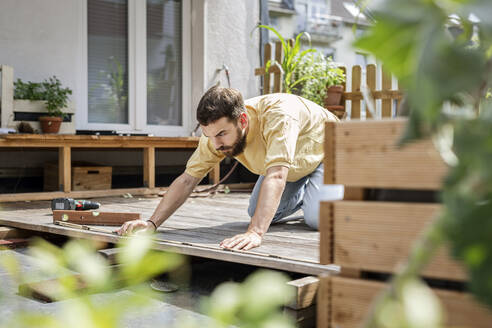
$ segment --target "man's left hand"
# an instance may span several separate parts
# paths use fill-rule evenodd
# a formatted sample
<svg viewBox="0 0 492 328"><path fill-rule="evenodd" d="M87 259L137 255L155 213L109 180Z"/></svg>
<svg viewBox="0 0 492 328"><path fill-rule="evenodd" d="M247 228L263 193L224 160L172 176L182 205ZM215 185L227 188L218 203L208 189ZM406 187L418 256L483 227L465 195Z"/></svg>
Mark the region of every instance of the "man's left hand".
<svg viewBox="0 0 492 328"><path fill-rule="evenodd" d="M261 245L262 241L262 237L257 233L253 231L248 231L248 232L234 236L234 237L223 240L220 244L221 249L222 248L238 250L248 250Z"/></svg>

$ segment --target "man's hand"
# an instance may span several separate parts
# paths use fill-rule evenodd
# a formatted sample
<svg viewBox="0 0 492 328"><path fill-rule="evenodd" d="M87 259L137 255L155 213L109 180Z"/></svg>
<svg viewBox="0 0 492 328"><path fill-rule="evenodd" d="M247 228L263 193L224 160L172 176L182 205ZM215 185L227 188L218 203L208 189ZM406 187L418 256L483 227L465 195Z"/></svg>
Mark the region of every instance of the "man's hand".
<svg viewBox="0 0 492 328"><path fill-rule="evenodd" d="M231 249L238 250L248 250L261 245L262 241L262 237L257 233L253 231L247 231L246 233L237 235L231 238L226 239L221 242L220 245L221 248Z"/></svg>
<svg viewBox="0 0 492 328"><path fill-rule="evenodd" d="M150 222L138 219L136 220L128 221L126 222L118 229L116 231L118 235L128 235L138 231L151 233L155 231L155 229L154 225Z"/></svg>

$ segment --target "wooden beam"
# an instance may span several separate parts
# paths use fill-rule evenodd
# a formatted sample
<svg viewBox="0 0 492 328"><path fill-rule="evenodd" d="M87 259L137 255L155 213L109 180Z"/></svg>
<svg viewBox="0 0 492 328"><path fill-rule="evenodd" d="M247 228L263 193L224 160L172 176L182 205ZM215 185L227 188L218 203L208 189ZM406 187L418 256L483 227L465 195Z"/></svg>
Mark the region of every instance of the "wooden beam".
<svg viewBox="0 0 492 328"><path fill-rule="evenodd" d="M141 213L113 212L85 211L68 210L53 210L53 222L60 221L79 224L86 225L119 226L127 221L139 219L141 218Z"/></svg>
<svg viewBox="0 0 492 328"><path fill-rule="evenodd" d="M0 239L0 250L3 248L8 248L12 249L20 247L25 247L28 245L29 241L29 239L19 238L15 238L11 239Z"/></svg>
<svg viewBox="0 0 492 328"><path fill-rule="evenodd" d="M360 92L361 80L361 67L357 65L352 67L352 92ZM353 119L357 119L361 117L361 104L360 99L351 99L347 97L344 98L352 100L351 105L351 116L349 116Z"/></svg>
<svg viewBox="0 0 492 328"><path fill-rule="evenodd" d="M306 308L296 310L289 308L284 308L284 314L291 318L294 320L296 328L312 328L316 326L316 305L314 304Z"/></svg>
<svg viewBox="0 0 492 328"><path fill-rule="evenodd" d="M279 71L274 73L273 93L278 93L282 92L282 74L280 70ZM282 61L282 52L283 50L281 41L276 41L275 44L275 59L278 66Z"/></svg>
<svg viewBox="0 0 492 328"><path fill-rule="evenodd" d="M325 125L324 155L324 184L335 184L335 158L336 154L334 148L336 143L335 136L336 122L326 122Z"/></svg>
<svg viewBox="0 0 492 328"><path fill-rule="evenodd" d="M143 182L144 187L149 188L154 188L155 186L155 148L153 147L148 147L143 149L143 177L144 181Z"/></svg>
<svg viewBox="0 0 492 328"><path fill-rule="evenodd" d="M382 67L382 92L389 91L392 87L392 76L385 69L385 67ZM382 117L392 118L392 99L383 99L382 102L381 113Z"/></svg>
<svg viewBox="0 0 492 328"><path fill-rule="evenodd" d="M28 236L29 233L27 231L5 226L0 226L0 239L4 239L21 238Z"/></svg>
<svg viewBox="0 0 492 328"><path fill-rule="evenodd" d="M342 201L333 203L333 235L337 237L334 246L334 255L333 262L344 268L351 268L366 271L393 273L397 271L402 262L406 261L414 243L421 233L441 210L441 204L390 202ZM421 273L425 277L452 280L466 280L467 276L462 266L447 254L447 248L441 248ZM319 231L323 234L324 230Z"/></svg>
<svg viewBox="0 0 492 328"><path fill-rule="evenodd" d="M47 192L25 193L0 194L0 202L34 201L43 200L50 200L61 197L80 198L87 198L102 197L124 195L152 195L167 191L169 187L161 187L159 188L130 188L120 189L100 190L78 191L72 191L67 193L63 192Z"/></svg>
<svg viewBox="0 0 492 328"><path fill-rule="evenodd" d="M58 162L59 190L65 192L71 192L71 150L69 146L59 147L59 154L58 152L59 157Z"/></svg>
<svg viewBox="0 0 492 328"><path fill-rule="evenodd" d="M330 328L331 306L331 277L325 274L323 274L318 277L319 281L317 299L317 313L316 328Z"/></svg>
<svg viewBox="0 0 492 328"><path fill-rule="evenodd" d="M333 203L331 202L324 201L320 203L320 216L319 220L320 242L320 260L319 260L321 264L332 264L334 260L333 257L333 238L334 240L333 231Z"/></svg>
<svg viewBox="0 0 492 328"><path fill-rule="evenodd" d="M373 99L397 99L399 100L403 98L403 92L396 90L387 90L383 91L375 91L371 92L371 95ZM344 92L343 95L344 99L354 101L359 101L364 99L363 93L359 91L355 92L354 91L350 92ZM360 117L355 117L358 118Z"/></svg>
<svg viewBox="0 0 492 328"><path fill-rule="evenodd" d="M306 277L302 278L288 282L288 286L293 288L295 292L295 297L293 301L286 307L296 310L304 309L309 307L316 303L316 295L319 283L319 279L315 277L311 276Z"/></svg>

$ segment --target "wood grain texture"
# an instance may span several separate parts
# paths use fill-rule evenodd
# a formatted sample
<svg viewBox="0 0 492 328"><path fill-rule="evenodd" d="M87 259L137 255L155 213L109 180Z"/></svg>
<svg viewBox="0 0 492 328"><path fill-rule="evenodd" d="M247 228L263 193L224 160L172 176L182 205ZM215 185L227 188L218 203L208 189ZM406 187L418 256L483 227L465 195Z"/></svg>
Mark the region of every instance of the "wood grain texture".
<svg viewBox="0 0 492 328"><path fill-rule="evenodd" d="M326 122L325 125L324 155L324 161L323 159L324 169L324 184L335 184L335 158L336 157L335 148L336 143L335 136L336 122Z"/></svg>
<svg viewBox="0 0 492 328"><path fill-rule="evenodd" d="M155 235L155 248L190 255L295 272L311 275L317 275L323 272L334 273L340 271L337 266L319 264L319 233L309 228L303 221L298 219L285 223L272 225L265 237L261 246L250 251L227 251L220 248L219 243L224 239L246 231L250 221L247 211L249 194L241 193L230 193L226 195L218 194L211 198L200 198L190 199L160 227ZM0 217L0 224L29 230L47 232L79 238L88 238L101 241L115 243L122 238L115 235L89 231L85 231L57 226L52 223L50 202L3 203ZM142 218L149 218L161 198L132 198L112 197L108 198L93 199L101 203L101 211L121 212L125 211L142 213ZM115 229L108 227L102 227L98 229L106 229L110 232Z"/></svg>
<svg viewBox="0 0 492 328"><path fill-rule="evenodd" d="M143 149L143 186L149 188L154 188L155 186L155 147L148 147ZM104 188L107 189L111 189L109 188Z"/></svg>
<svg viewBox="0 0 492 328"><path fill-rule="evenodd" d="M199 137L158 137L136 136L101 136L79 135L69 135L29 134L13 134L11 135L0 135L0 147L19 147L42 148L55 148L67 146L73 148L144 148L152 146L156 148L169 149L195 149L198 145Z"/></svg>
<svg viewBox="0 0 492 328"><path fill-rule="evenodd" d="M319 220L320 242L320 248L319 253L320 255L319 262L323 264L329 264L333 263L333 203L324 201L320 203L320 216Z"/></svg>
<svg viewBox="0 0 492 328"><path fill-rule="evenodd" d="M282 75L281 71L274 73L273 89L273 93L278 93L282 92ZM275 44L275 59L277 63L281 64L282 62L283 50L281 41L276 41Z"/></svg>
<svg viewBox="0 0 492 328"><path fill-rule="evenodd" d="M64 147L59 147L58 152L58 174L59 190L65 192L70 192L72 188L71 185L72 184L71 179L71 149L66 146L62 146Z"/></svg>
<svg viewBox="0 0 492 328"><path fill-rule="evenodd" d="M369 88L370 92L374 92L376 89L376 65L374 64L370 64L366 66L366 79L367 87ZM369 106L368 107L366 103L366 118L373 118L372 114L370 113ZM376 104L374 102L374 108L376 108Z"/></svg>
<svg viewBox="0 0 492 328"><path fill-rule="evenodd" d="M382 290L386 285L380 282L338 277L331 277L331 301L330 308L324 308L320 311L331 311L331 327L358 328L363 324L373 300ZM458 292L433 289L440 300L446 312L446 318L445 322L446 326L454 327L489 328L492 321L492 312L474 301L470 294Z"/></svg>
<svg viewBox="0 0 492 328"><path fill-rule="evenodd" d="M386 71L384 67L382 69L382 92L386 91L391 90L392 86L392 75L388 72ZM383 99L382 102L381 110L381 114L383 118L391 118L392 116L392 99Z"/></svg>
<svg viewBox="0 0 492 328"><path fill-rule="evenodd" d="M332 183L343 184L350 187L386 188L405 189L436 190L440 189L442 181L448 169L429 140L415 142L398 148L397 144L403 133L407 121L403 119L383 120L377 121L350 121L338 122L334 124L334 145L332 149L325 147L325 157L334 162L334 178ZM325 184L332 180L329 172L325 171ZM330 141L325 138L325 143Z"/></svg>
<svg viewBox="0 0 492 328"><path fill-rule="evenodd" d="M111 189L112 179L112 167L102 166L89 166L85 167L72 167L72 179L73 191L94 190L106 190Z"/></svg>
<svg viewBox="0 0 492 328"><path fill-rule="evenodd" d="M319 279L312 276L308 276L300 279L293 280L287 283L289 287L293 288L295 293L295 297L293 301L286 307L296 310L303 309L311 306L316 303L316 295L319 283Z"/></svg>
<svg viewBox="0 0 492 328"><path fill-rule="evenodd" d="M264 76L263 89L263 94L269 94L271 90L270 86L271 82L270 76L271 72L270 70L267 72L264 71L262 75ZM270 43L266 43L264 47L264 65L266 66L267 62L271 60L272 48L272 44ZM274 66L273 67L277 68L278 67Z"/></svg>
<svg viewBox="0 0 492 328"><path fill-rule="evenodd" d="M353 66L352 71L352 83L351 88L352 86L352 92L360 92L361 80L361 67L359 66ZM350 115L352 119L359 119L361 116L361 99L353 99L351 103L351 115ZM346 98L344 99L348 99L350 98Z"/></svg>
<svg viewBox="0 0 492 328"><path fill-rule="evenodd" d="M333 219L334 257L332 262L344 267L368 271L383 272L396 272L398 267L407 259L413 244L420 234L439 212L441 206L437 204L386 202L343 201L333 203ZM466 280L467 276L461 265L447 255L447 248L443 248L434 256L428 266L423 270L422 275L431 278L458 280ZM324 239L322 229L321 234L321 246Z"/></svg>
<svg viewBox="0 0 492 328"><path fill-rule="evenodd" d="M118 212L83 211L68 210L53 210L53 222L60 221L78 224L87 225L91 225L114 226L120 225L128 221L142 218L140 213Z"/></svg>
<svg viewBox="0 0 492 328"><path fill-rule="evenodd" d="M327 275L323 274L318 276L319 282L318 286L317 299L317 313L316 328L330 328L331 314L331 302L333 301L331 295L331 277Z"/></svg>

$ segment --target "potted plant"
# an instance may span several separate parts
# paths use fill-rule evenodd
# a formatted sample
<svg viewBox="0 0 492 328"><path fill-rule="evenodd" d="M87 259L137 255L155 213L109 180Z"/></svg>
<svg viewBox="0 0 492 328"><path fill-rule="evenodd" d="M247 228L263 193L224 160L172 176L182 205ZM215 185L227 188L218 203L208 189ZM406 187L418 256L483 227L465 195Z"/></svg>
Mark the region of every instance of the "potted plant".
<svg viewBox="0 0 492 328"><path fill-rule="evenodd" d="M55 76L54 76L40 83L28 82L26 83L19 79L14 84L15 88L14 93L14 99L22 99L32 101L40 101L44 102L44 107L48 114L43 116L39 117L42 133L58 133L61 124L65 115L62 109L66 107L68 103L68 96L73 92L68 88L63 88L59 79Z"/></svg>

